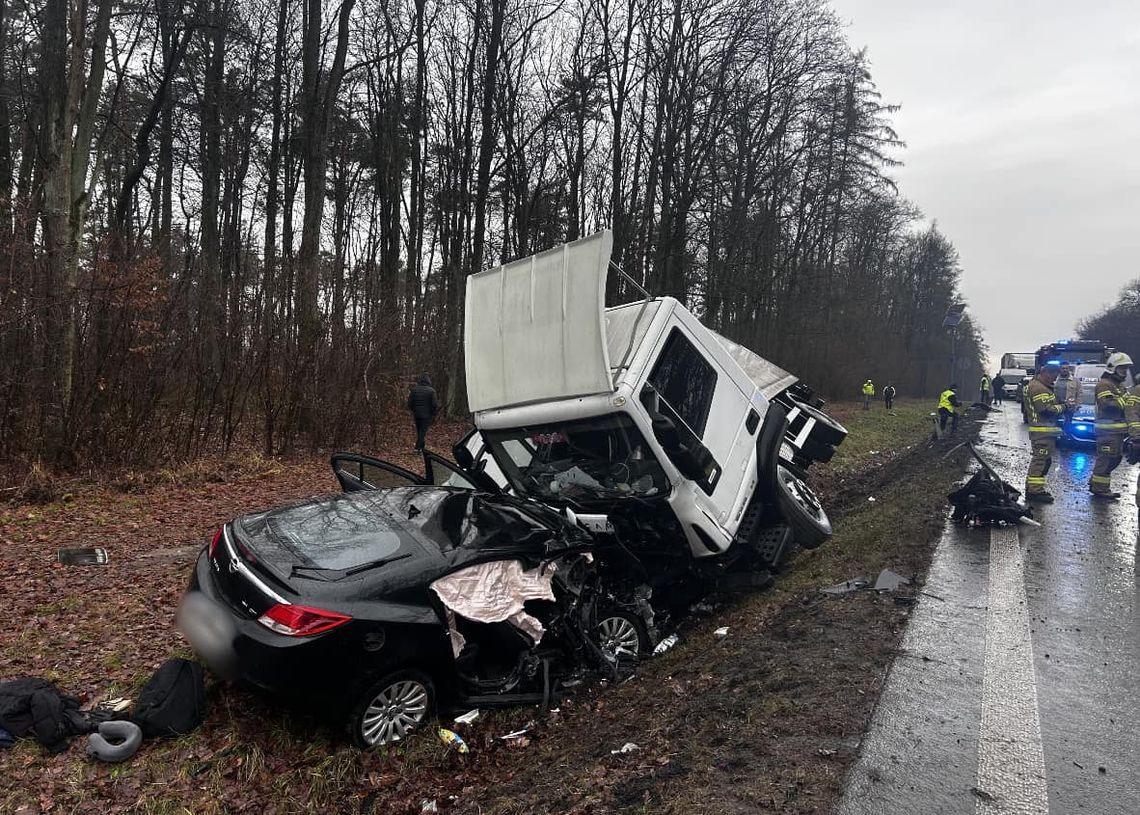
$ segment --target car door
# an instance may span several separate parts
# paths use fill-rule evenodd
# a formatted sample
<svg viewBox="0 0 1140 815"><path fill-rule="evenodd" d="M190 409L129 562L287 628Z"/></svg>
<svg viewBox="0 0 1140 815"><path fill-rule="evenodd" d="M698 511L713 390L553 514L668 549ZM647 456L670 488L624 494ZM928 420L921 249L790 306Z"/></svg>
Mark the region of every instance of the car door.
<svg viewBox="0 0 1140 815"><path fill-rule="evenodd" d="M381 489L427 484L431 482L425 477L390 462L354 453L335 453L329 461L337 480L345 492L364 490Z"/></svg>

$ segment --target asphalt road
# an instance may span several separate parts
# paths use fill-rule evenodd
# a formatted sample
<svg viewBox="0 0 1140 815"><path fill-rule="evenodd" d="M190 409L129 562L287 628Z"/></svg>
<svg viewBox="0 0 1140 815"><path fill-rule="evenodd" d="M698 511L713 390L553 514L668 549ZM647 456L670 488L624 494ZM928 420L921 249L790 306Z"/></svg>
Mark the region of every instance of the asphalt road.
<svg viewBox="0 0 1140 815"><path fill-rule="evenodd" d="M1086 490L1095 452L1091 450L1062 450L1048 477L1058 503L1034 511L1043 526L1000 530L947 527L935 554L931 570L857 760L847 779L839 815L900 815L914 813L1094 813L1098 815L1140 814L1140 615L1136 563L1138 511L1134 498L1139 467L1123 464L1114 475L1114 488L1125 495L1116 503L1093 503ZM1007 481L1021 488L1029 460L1028 438L1015 405L985 422L980 451Z"/></svg>

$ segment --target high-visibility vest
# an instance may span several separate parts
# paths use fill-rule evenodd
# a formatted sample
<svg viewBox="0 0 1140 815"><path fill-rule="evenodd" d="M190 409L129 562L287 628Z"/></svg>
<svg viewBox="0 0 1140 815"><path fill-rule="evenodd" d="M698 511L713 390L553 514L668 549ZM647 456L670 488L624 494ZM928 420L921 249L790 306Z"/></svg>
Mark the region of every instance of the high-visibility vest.
<svg viewBox="0 0 1140 815"><path fill-rule="evenodd" d="M981 391L988 391L990 387L990 381L987 376L983 375L981 379L980 386Z"/></svg>
<svg viewBox="0 0 1140 815"><path fill-rule="evenodd" d="M1062 414L1062 409L1055 396L1053 388L1034 376L1024 389L1023 400L1028 418L1030 437L1058 436L1062 433L1057 421Z"/></svg>
<svg viewBox="0 0 1140 815"><path fill-rule="evenodd" d="M868 381L862 386L862 393L867 396L874 396L874 387L872 382Z"/></svg>
<svg viewBox="0 0 1140 815"><path fill-rule="evenodd" d="M956 395L955 390L947 389L941 393L938 407L941 411L943 409L951 413L956 413L956 408L950 398Z"/></svg>

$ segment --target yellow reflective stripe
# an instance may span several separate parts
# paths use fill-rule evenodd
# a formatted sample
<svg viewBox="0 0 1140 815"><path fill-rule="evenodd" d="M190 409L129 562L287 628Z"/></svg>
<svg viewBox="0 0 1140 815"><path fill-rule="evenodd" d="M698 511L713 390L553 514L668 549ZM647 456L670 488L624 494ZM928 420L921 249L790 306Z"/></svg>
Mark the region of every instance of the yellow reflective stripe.
<svg viewBox="0 0 1140 815"><path fill-rule="evenodd" d="M1091 483L1104 484L1111 484L1111 476L1104 476L1094 475L1090 479Z"/></svg>
<svg viewBox="0 0 1140 815"><path fill-rule="evenodd" d="M1095 425L1097 429L1114 430L1120 430L1127 429L1129 425L1127 423L1119 422L1103 422L1098 420Z"/></svg>
<svg viewBox="0 0 1140 815"><path fill-rule="evenodd" d="M1058 435L1061 433L1061 429L1057 427L1030 427L1028 431L1032 434L1039 434Z"/></svg>
<svg viewBox="0 0 1140 815"><path fill-rule="evenodd" d="M1027 484L1042 484L1042 485L1046 483L1046 478L1042 476L1043 477L1035 477L1029 476L1025 479Z"/></svg>
<svg viewBox="0 0 1140 815"><path fill-rule="evenodd" d="M1046 401L1055 399L1055 395L1051 393L1041 393L1031 397L1033 401Z"/></svg>

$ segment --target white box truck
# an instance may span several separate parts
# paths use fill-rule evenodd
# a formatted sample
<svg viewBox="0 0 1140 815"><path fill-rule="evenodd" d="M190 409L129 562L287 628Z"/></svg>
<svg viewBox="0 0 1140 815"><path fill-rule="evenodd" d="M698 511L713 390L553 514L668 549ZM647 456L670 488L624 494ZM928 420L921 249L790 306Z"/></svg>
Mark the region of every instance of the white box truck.
<svg viewBox="0 0 1140 815"><path fill-rule="evenodd" d="M469 277L465 307L465 355L468 398L477 429L453 450L462 468L491 478L515 494L573 511L579 521L599 534L615 534L664 572L705 562L723 567L745 554L759 557L761 566L775 566L793 541L814 548L832 534L827 514L809 484L808 466L831 458L847 431L819 409L823 404L793 375L706 327L676 299L657 296L610 308L604 306L605 281L610 269L612 234L607 231Z"/></svg>

